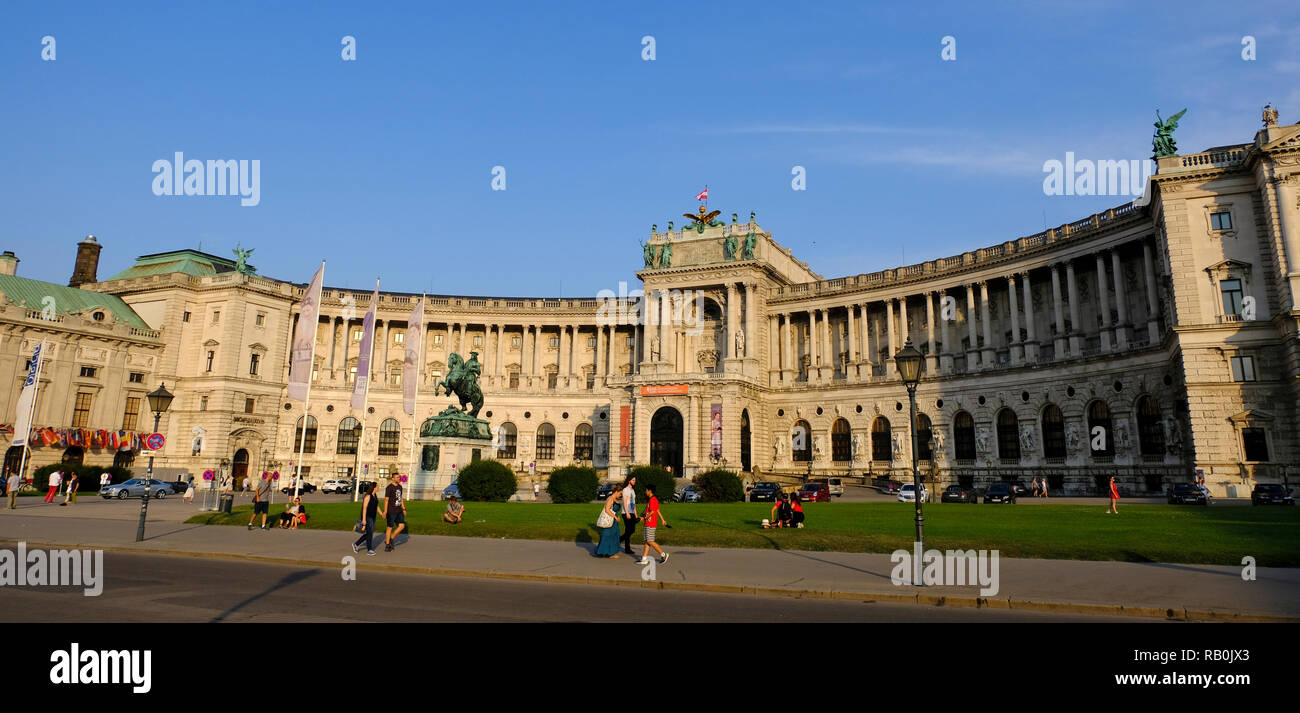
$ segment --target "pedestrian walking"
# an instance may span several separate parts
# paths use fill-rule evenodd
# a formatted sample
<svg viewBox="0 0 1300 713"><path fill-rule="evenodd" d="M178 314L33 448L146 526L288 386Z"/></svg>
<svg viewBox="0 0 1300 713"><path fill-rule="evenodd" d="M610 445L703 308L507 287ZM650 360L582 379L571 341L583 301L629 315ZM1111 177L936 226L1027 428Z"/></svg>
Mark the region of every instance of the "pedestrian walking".
<svg viewBox="0 0 1300 713"><path fill-rule="evenodd" d="M245 477L243 485L243 491L244 495L248 495L250 491L251 483L251 478Z"/></svg>
<svg viewBox="0 0 1300 713"><path fill-rule="evenodd" d="M48 491L43 501L46 503L52 503L60 487L63 477L61 472L57 469L48 476Z"/></svg>
<svg viewBox="0 0 1300 713"><path fill-rule="evenodd" d="M393 540L405 527L405 517L406 511L403 496L403 489L398 479L398 474L393 474L390 478L390 483L385 490L385 505L382 509L382 514L386 521L385 546L385 551L390 553L394 549Z"/></svg>
<svg viewBox="0 0 1300 713"><path fill-rule="evenodd" d="M625 554L634 555L631 544L631 538L638 520L635 502L636 497L634 487L637 479L633 476L625 480L625 487L621 490L622 504L623 532L620 538Z"/></svg>
<svg viewBox="0 0 1300 713"><path fill-rule="evenodd" d="M16 498L22 486L22 479L16 471L11 471L7 481L8 509L16 509Z"/></svg>
<svg viewBox="0 0 1300 713"><path fill-rule="evenodd" d="M1045 476L1040 480L1040 491L1039 498L1045 499L1049 497L1048 490L1048 482Z"/></svg>
<svg viewBox="0 0 1300 713"><path fill-rule="evenodd" d="M1034 497L1039 497L1040 487L1038 478L1035 476L1031 481L1031 492Z"/></svg>
<svg viewBox="0 0 1300 713"><path fill-rule="evenodd" d="M187 502L192 503L195 493L194 478L191 476L188 481L187 488L184 494L183 499Z"/></svg>
<svg viewBox="0 0 1300 713"><path fill-rule="evenodd" d="M666 562L669 556L656 541L656 530L660 523L667 525L667 521L662 515L658 498L656 497L653 484L648 484L645 488L647 495L647 503L644 520L643 529L644 549L639 565L649 564L649 553L652 547L659 555L658 563L662 564Z"/></svg>
<svg viewBox="0 0 1300 713"><path fill-rule="evenodd" d="M619 522L621 511L621 495L620 491L613 491L604 501L600 518L597 523L598 527L608 523L601 528L601 534L595 554L596 557L615 559L620 557L620 531Z"/></svg>
<svg viewBox="0 0 1300 713"><path fill-rule="evenodd" d="M1117 514L1117 502L1120 497L1114 476L1111 476L1109 480L1109 499L1110 505L1107 514Z"/></svg>
<svg viewBox="0 0 1300 713"><path fill-rule="evenodd" d="M539 499L540 488L540 484L535 481L532 486L533 496L533 500L536 501Z"/></svg>
<svg viewBox="0 0 1300 713"><path fill-rule="evenodd" d="M375 496L374 492L377 486L375 483L370 483L365 489L361 509L361 518L363 530L361 537L352 544L353 552L359 552L360 545L364 544L368 555L372 556L376 554L372 543L376 516L378 508L378 500Z"/></svg>
<svg viewBox="0 0 1300 713"><path fill-rule="evenodd" d="M269 479L263 479L258 482L256 490L253 491L253 514L248 524L247 529L252 530L254 521L259 513L262 517L261 526L260 530L267 531L266 520L269 508L269 499L271 491L271 483Z"/></svg>
<svg viewBox="0 0 1300 713"><path fill-rule="evenodd" d="M77 492L79 485L79 479L75 470L70 473L65 491L65 499L61 506L65 506L71 504L75 505Z"/></svg>

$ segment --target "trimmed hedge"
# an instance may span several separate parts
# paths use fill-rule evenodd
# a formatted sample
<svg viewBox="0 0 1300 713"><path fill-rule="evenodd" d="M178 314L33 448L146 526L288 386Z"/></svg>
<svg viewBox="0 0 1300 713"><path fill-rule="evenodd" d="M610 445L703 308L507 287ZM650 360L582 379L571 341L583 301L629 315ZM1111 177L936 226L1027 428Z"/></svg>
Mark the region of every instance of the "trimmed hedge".
<svg viewBox="0 0 1300 713"><path fill-rule="evenodd" d="M580 503L589 502L595 499L599 485L599 478L594 468L582 466L571 465L555 469L550 474L547 487L547 491L553 503Z"/></svg>
<svg viewBox="0 0 1300 713"><path fill-rule="evenodd" d="M646 465L632 466L630 476L637 478L637 483L634 489L639 504L643 504L648 501L645 492L645 485L653 483L657 496L661 502L670 502L675 494L676 481L670 472L660 466Z"/></svg>
<svg viewBox="0 0 1300 713"><path fill-rule="evenodd" d="M507 501L517 491L517 481L514 473L508 466L495 460L483 459L471 463L462 469L456 479L462 501Z"/></svg>
<svg viewBox="0 0 1300 713"><path fill-rule="evenodd" d="M707 502L744 502L744 490L741 481L736 473L725 469L715 469L699 475L695 478L695 485L700 490L703 500Z"/></svg>
<svg viewBox="0 0 1300 713"><path fill-rule="evenodd" d="M74 469L78 477L78 492L98 491L100 487L99 479L100 473L107 472L112 476L111 484L117 484L125 481L133 477L133 472L129 469L117 466L104 466L88 465L74 466L66 464L50 464L36 469L33 473L33 485L41 492L48 490L50 474L57 470L63 473L64 479L60 486L65 487L70 474Z"/></svg>

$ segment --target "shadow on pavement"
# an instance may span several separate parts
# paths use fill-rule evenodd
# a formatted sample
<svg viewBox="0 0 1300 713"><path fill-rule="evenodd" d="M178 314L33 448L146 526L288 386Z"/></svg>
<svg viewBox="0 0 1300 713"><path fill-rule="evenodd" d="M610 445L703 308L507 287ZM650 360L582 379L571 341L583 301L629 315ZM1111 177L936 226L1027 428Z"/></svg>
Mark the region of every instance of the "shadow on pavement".
<svg viewBox="0 0 1300 713"><path fill-rule="evenodd" d="M250 604L271 594L276 591L298 583L315 576L320 571L314 569L290 573L282 578L279 582L262 592L246 599L236 604L209 621L213 622L223 622L225 618Z"/></svg>

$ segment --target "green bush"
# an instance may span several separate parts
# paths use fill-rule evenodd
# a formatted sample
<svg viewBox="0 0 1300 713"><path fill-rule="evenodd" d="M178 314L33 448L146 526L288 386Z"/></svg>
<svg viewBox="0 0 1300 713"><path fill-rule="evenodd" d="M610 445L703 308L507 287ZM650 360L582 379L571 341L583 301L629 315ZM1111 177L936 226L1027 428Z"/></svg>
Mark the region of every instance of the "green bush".
<svg viewBox="0 0 1300 713"><path fill-rule="evenodd" d="M571 465L555 469L550 474L547 487L547 491L553 503L580 503L589 502L595 499L599 485L599 479L595 469L588 467Z"/></svg>
<svg viewBox="0 0 1300 713"><path fill-rule="evenodd" d="M517 492L517 483L514 473L509 467L495 460L486 459L473 462L461 469L456 481L459 487L461 499L468 501L506 501Z"/></svg>
<svg viewBox="0 0 1300 713"><path fill-rule="evenodd" d="M675 491L676 481L668 471L660 466L644 465L631 467L631 477L637 478L637 483L634 489L637 497L637 504L643 504L648 501L645 492L645 486L653 483L657 497L662 502L672 501Z"/></svg>
<svg viewBox="0 0 1300 713"><path fill-rule="evenodd" d="M703 500L707 502L742 502L744 498L743 486L737 474L734 472L723 469L715 469L699 475L694 480L696 486L700 491Z"/></svg>
<svg viewBox="0 0 1300 713"><path fill-rule="evenodd" d="M36 469L32 473L34 487L41 491L46 491L49 486L49 475L56 470L62 471L64 478L61 488L65 486L71 473L75 470L78 477L78 492L99 491L99 477L102 472L109 472L112 476L111 484L120 483L132 478L132 471L118 466L103 466L89 465L73 466L66 464L50 464Z"/></svg>

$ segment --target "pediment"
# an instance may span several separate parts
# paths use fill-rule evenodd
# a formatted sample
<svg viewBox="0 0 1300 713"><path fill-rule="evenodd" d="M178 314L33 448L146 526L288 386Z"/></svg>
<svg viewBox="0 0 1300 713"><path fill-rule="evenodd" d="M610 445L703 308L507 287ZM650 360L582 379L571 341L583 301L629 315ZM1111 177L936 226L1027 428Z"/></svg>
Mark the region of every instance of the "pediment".
<svg viewBox="0 0 1300 713"><path fill-rule="evenodd" d="M1270 422L1274 420L1272 414L1255 409L1249 409L1229 417L1230 421L1241 424L1248 424L1254 422Z"/></svg>

